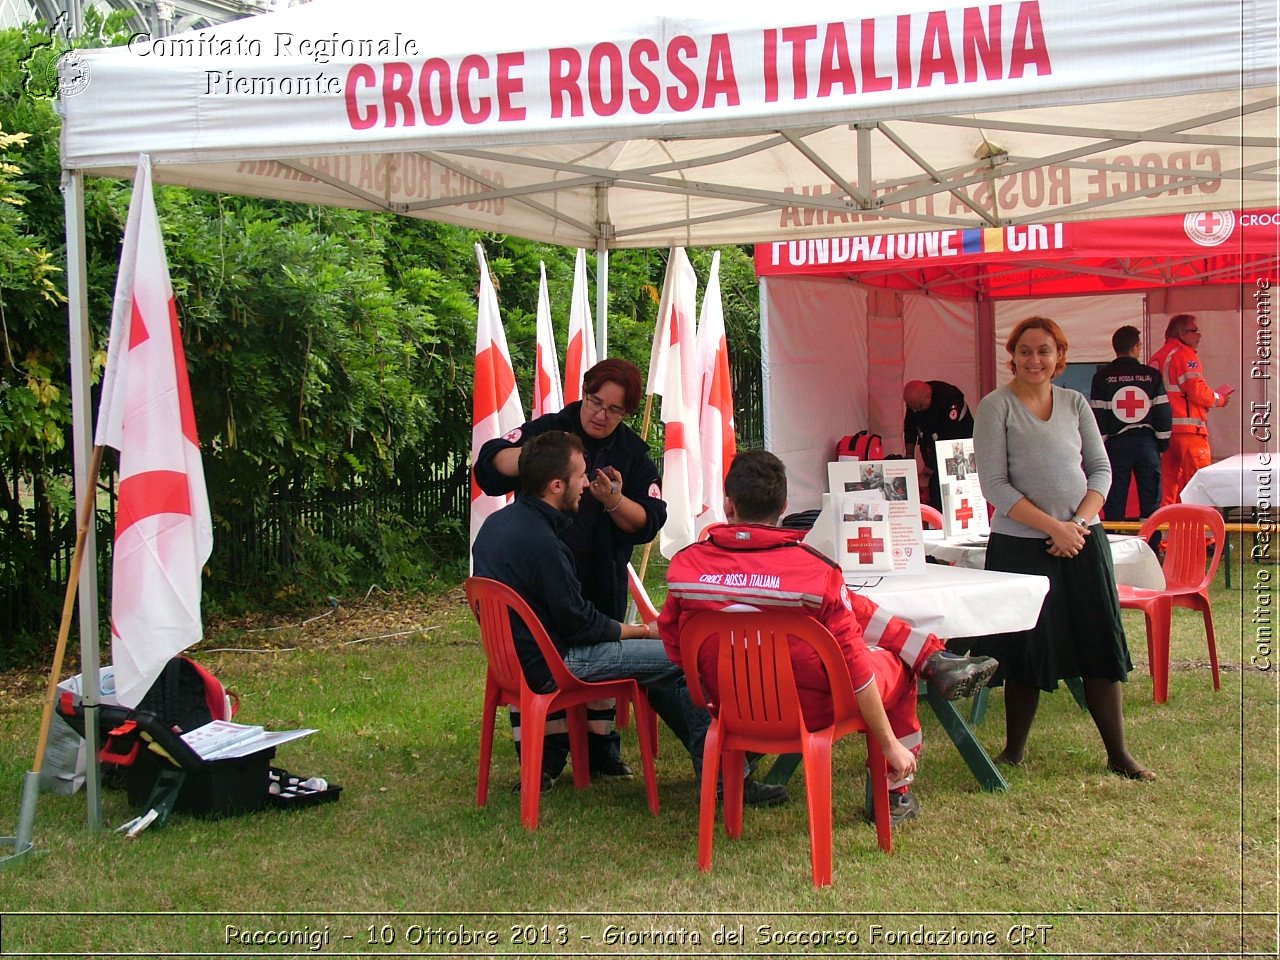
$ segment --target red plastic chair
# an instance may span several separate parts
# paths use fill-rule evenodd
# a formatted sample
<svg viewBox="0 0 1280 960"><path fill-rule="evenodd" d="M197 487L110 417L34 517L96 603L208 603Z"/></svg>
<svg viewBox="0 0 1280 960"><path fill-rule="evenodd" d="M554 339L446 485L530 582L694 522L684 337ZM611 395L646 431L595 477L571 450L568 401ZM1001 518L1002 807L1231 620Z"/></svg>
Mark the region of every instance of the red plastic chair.
<svg viewBox="0 0 1280 960"><path fill-rule="evenodd" d="M1213 507L1175 502L1160 508L1145 521L1138 535L1147 540L1158 529L1166 525L1164 572L1167 587L1162 591L1123 586L1118 587L1121 607L1142 610L1145 618L1147 643L1155 703L1167 703L1170 663L1170 635L1173 606L1202 611L1215 690L1221 687L1209 592L1224 549L1226 533L1222 516Z"/></svg>
<svg viewBox="0 0 1280 960"><path fill-rule="evenodd" d="M698 860L699 871L710 871L718 774L723 760L725 832L734 839L741 837L743 821L743 784L745 751L803 754L814 887L832 883L832 750L834 741L857 731L866 734L876 826L880 849L892 853L887 767L883 752L860 716L846 663L833 637L821 623L804 614L774 611L701 612L688 621L681 633L681 653L691 699L711 711L712 720L705 743L701 788ZM810 645L821 659L831 681L834 725L810 732L803 722L791 665L790 638ZM698 674L698 652L705 642L718 637L719 703L707 703Z"/></svg>
<svg viewBox="0 0 1280 960"><path fill-rule="evenodd" d="M529 831L538 828L543 746L547 714L563 708L567 712L575 787L583 790L591 783L588 756L586 703L594 700L626 696L635 706L649 809L655 816L659 810L650 717L653 711L635 679L585 683L570 673L539 620L516 592L500 582L473 576L464 584L468 602L479 624L488 664L483 712L476 805L483 808L487 801L496 711L500 706L518 705L521 711L522 742L521 759L521 807L523 824ZM532 634L548 666L557 689L545 694L534 693L527 685L512 636L512 615L518 617Z"/></svg>
<svg viewBox="0 0 1280 960"><path fill-rule="evenodd" d="M921 504L920 509L922 522L925 529L944 529L944 518L940 511L933 507L926 504Z"/></svg>
<svg viewBox="0 0 1280 960"><path fill-rule="evenodd" d="M629 562L627 570L629 592L636 607L640 621L647 624L655 622L658 618L658 611L652 602L638 574ZM616 726L620 729L627 729L630 723L630 698L619 696L616 701ZM655 758L659 752L659 744L656 712L650 711L651 732Z"/></svg>

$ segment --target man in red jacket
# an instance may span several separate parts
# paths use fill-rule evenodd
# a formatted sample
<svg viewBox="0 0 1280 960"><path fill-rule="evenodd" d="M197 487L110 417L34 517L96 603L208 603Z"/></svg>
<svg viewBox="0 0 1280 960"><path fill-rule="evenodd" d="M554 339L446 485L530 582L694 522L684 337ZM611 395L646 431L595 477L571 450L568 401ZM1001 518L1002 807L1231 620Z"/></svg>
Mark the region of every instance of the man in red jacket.
<svg viewBox="0 0 1280 960"><path fill-rule="evenodd" d="M890 767L892 817L895 824L918 816L919 803L909 789L921 744L921 730L916 714L916 674L933 681L948 700L977 690L998 667L993 659L951 656L936 636L919 631L846 588L839 566L799 541L805 532L776 527L787 502L786 468L777 457L764 450L738 452L725 481L725 511L729 524L712 528L708 539L685 548L672 559L668 572L668 596L658 622L659 632L672 662L681 663L680 632L687 619L702 610L718 610L734 604L805 611L829 629L844 655L864 720L883 748ZM832 719L829 684L820 661L806 644L792 642L793 667L803 714L812 730L828 725ZM700 676L709 696L715 698L717 644L709 641L699 653Z"/></svg>
<svg viewBox="0 0 1280 960"><path fill-rule="evenodd" d="M1166 342L1150 359L1150 365L1159 369L1164 381L1172 416L1172 433L1170 443L1162 457L1162 505L1178 502L1181 489L1196 471L1212 463L1206 414L1210 408L1229 404L1233 388L1226 386L1213 389L1205 379L1196 349L1201 339L1197 318L1191 314L1178 314L1171 318L1166 329Z"/></svg>

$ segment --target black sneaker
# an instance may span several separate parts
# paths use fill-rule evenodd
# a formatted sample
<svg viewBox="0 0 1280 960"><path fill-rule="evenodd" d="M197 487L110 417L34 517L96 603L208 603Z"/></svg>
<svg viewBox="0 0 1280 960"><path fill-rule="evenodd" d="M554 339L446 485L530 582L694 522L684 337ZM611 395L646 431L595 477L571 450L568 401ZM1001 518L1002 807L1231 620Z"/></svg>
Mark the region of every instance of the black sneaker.
<svg viewBox="0 0 1280 960"><path fill-rule="evenodd" d="M789 796L786 787L782 785L761 783L752 779L744 779L743 784L743 801L745 806L759 806L764 807L775 806L788 802ZM723 803L723 788L717 788L717 803Z"/></svg>
<svg viewBox="0 0 1280 960"><path fill-rule="evenodd" d="M556 782L556 778L554 778L545 772L542 772L541 779L540 792L544 794L553 788ZM513 786L511 792L514 794L520 794L521 790L521 782L518 780Z"/></svg>
<svg viewBox="0 0 1280 960"><path fill-rule="evenodd" d="M899 792L890 791L889 796L889 807L891 823L891 827L895 829L906 821L918 819L920 815L920 803L913 793L909 791ZM864 815L868 822L874 823L874 811L869 811Z"/></svg>
<svg viewBox="0 0 1280 960"><path fill-rule="evenodd" d="M927 659L920 674L938 693L943 699L949 701L972 695L985 686L998 669L998 661L989 657L971 657L942 652L938 652Z"/></svg>
<svg viewBox="0 0 1280 960"><path fill-rule="evenodd" d="M619 757L611 757L598 766L593 766L590 771L592 779L609 780L630 780L634 778L633 769Z"/></svg>

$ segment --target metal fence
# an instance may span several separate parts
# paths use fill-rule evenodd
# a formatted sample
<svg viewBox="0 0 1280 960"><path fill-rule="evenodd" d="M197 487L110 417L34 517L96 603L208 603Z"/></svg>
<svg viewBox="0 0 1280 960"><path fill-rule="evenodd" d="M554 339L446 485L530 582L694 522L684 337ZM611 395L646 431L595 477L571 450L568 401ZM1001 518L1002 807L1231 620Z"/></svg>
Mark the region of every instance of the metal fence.
<svg viewBox="0 0 1280 960"><path fill-rule="evenodd" d="M466 549L469 514L468 451L440 448L401 466L394 476L366 482L356 489L325 493L299 500L278 500L261 509L223 509L215 519L215 546L205 587L211 598L283 581L302 558L324 558L318 548L367 554L389 547L384 539L390 519L398 522L405 537L400 542L421 550L423 538L445 557ZM47 542L37 542L32 505L0 514L0 657L22 637L38 642L55 637L74 546L75 516L55 515ZM763 446L763 415L760 365L757 357L731 358L737 438L742 449ZM105 626L111 567L111 532L114 528L114 490L109 486L97 519L97 557ZM14 477L9 490L19 489Z"/></svg>

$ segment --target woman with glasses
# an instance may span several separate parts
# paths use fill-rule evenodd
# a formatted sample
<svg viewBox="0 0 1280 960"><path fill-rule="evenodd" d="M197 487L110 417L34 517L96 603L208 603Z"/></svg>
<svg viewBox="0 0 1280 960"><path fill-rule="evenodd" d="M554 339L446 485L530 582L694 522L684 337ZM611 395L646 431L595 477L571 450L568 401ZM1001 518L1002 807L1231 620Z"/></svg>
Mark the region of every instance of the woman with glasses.
<svg viewBox="0 0 1280 960"><path fill-rule="evenodd" d="M518 489L519 447L530 438L553 429L579 436L585 448L590 486L563 537L572 552L583 595L605 615L620 622L625 621L628 595L627 568L634 547L654 540L666 519L666 503L662 500L658 468L649 456L647 444L623 421L638 409L642 396L641 370L627 360L609 357L587 370L583 379L583 399L527 423L506 436L482 445L473 468L476 482L487 495L505 495ZM613 711L589 711L592 776L631 777L631 770L620 758L617 733L612 731ZM548 736L544 756L544 783L560 774L568 753L568 735Z"/></svg>

